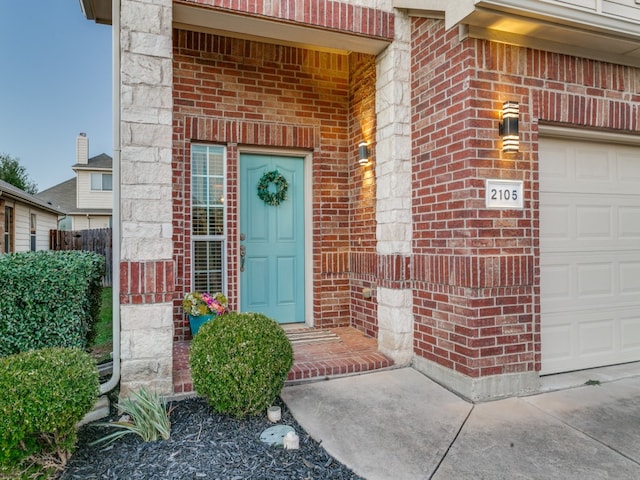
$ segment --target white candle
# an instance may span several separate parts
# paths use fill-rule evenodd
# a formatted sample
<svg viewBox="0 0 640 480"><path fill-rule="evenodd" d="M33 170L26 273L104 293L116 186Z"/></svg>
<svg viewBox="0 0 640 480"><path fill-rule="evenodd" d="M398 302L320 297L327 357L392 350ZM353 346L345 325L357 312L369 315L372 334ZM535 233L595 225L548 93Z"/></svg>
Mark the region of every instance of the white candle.
<svg viewBox="0 0 640 480"><path fill-rule="evenodd" d="M281 420L281 408L278 406L272 406L268 408L267 413L269 421L275 423Z"/></svg>

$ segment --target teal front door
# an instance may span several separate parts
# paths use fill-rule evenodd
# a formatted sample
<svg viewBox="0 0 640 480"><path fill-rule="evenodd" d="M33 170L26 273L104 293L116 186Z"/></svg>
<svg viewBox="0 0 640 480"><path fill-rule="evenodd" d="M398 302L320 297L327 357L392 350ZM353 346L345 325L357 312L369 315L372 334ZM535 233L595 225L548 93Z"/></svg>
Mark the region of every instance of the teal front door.
<svg viewBox="0 0 640 480"><path fill-rule="evenodd" d="M240 269L241 311L246 312L260 312L282 323L305 322L305 271L304 252L305 248L304 203L304 158L253 154L240 154ZM266 202L258 196L258 185L267 186L267 192L274 198L279 181L266 182L270 175L274 179L276 170L286 181L286 198L275 205Z"/></svg>

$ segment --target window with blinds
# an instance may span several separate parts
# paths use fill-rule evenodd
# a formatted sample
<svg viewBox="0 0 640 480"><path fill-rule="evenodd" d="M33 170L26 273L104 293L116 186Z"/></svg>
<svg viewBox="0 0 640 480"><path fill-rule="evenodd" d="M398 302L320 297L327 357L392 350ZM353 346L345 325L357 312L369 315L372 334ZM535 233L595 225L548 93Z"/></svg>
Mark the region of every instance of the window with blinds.
<svg viewBox="0 0 640 480"><path fill-rule="evenodd" d="M194 292L226 292L226 277L224 256L226 251L225 198L225 151L224 147L210 145L191 145L191 221L192 259L192 283Z"/></svg>
<svg viewBox="0 0 640 480"><path fill-rule="evenodd" d="M91 173L90 179L92 191L112 191L112 174L95 173Z"/></svg>

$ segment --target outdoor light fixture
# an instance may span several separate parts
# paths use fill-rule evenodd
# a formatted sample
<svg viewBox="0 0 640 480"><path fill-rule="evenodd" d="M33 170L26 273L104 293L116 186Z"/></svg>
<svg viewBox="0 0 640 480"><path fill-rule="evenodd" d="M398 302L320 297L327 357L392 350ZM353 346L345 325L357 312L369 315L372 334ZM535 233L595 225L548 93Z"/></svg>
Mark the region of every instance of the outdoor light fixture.
<svg viewBox="0 0 640 480"><path fill-rule="evenodd" d="M360 165L363 166L367 164L369 160L369 150L366 142L362 141L359 145L358 154L359 161L358 159Z"/></svg>
<svg viewBox="0 0 640 480"><path fill-rule="evenodd" d="M503 143L502 148L503 152L508 153L518 152L519 148L519 132L518 128L519 112L519 105L517 102L509 101L503 102L502 117L499 127L499 134L502 138Z"/></svg>

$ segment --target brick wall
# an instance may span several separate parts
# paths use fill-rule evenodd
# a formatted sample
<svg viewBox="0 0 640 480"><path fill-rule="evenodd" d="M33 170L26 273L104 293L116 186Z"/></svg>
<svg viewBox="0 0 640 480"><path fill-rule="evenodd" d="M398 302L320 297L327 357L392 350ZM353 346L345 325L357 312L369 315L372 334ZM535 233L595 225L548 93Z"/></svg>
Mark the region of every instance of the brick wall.
<svg viewBox="0 0 640 480"><path fill-rule="evenodd" d="M414 348L417 355L471 377L540 371L539 259L537 125L541 122L577 127L640 131L640 72L636 69L473 39L459 40L457 28L446 32L441 21L414 18L412 34L413 213L414 219L413 257L415 332ZM487 177L524 180L524 210L489 210L484 208L484 181ZM506 99L520 102L520 153L503 155L498 135L498 111Z"/></svg>
<svg viewBox="0 0 640 480"><path fill-rule="evenodd" d="M173 173L174 257L176 265L176 289L180 298L189 288L191 272L190 259L190 142L211 142L227 146L228 260L228 294L232 308L237 308L238 274L235 268L238 247L233 240L237 237L237 179L238 145L295 149L313 153L313 260L314 322L319 327L346 325L350 323L350 226L354 213L351 207L352 181L355 161L350 101L349 56L254 42L201 33L176 30L174 34L174 126ZM177 299L173 305L177 339L188 337L188 327ZM364 222L368 217L360 209L358 215Z"/></svg>
<svg viewBox="0 0 640 480"><path fill-rule="evenodd" d="M375 138L376 124L375 113L376 67L375 57L368 55L352 53L350 57L350 78L359 80L350 83L350 119L351 140L349 158L350 182L350 257L349 270L351 274L350 292L351 324L374 338L377 332L377 304L375 295L376 275L376 227ZM361 141L367 142L370 154L368 164L362 167L358 161L358 146ZM372 294L368 299L363 293L366 288Z"/></svg>

